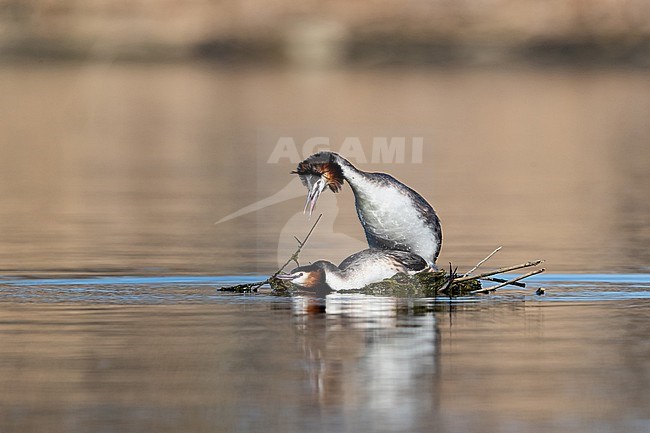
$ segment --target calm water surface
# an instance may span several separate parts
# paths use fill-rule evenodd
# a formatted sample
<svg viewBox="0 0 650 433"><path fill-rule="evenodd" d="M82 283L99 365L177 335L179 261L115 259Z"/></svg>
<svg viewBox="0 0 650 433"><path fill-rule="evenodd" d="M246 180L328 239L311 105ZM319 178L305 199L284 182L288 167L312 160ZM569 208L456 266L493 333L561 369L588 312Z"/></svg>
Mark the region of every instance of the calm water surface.
<svg viewBox="0 0 650 433"><path fill-rule="evenodd" d="M0 429L4 431L163 431L303 432L310 431L388 432L414 431L645 432L650 428L650 343L650 277L632 274L621 278L593 275L563 283L565 275L547 275L534 283L548 288L543 298L519 291L456 300L400 299L333 294L320 301L302 297L280 298L266 294L242 295L218 294L215 289L233 279L214 277L120 278L37 280L4 280L0 286L1 312ZM309 307L318 302L325 310Z"/></svg>
<svg viewBox="0 0 650 433"><path fill-rule="evenodd" d="M313 224L302 215L305 191L289 173L296 165L289 150L272 157L282 136L296 142L294 159L300 157L309 138L325 137L333 150L341 150L348 138L346 157L369 171L388 171L421 193L436 209L443 223L444 241L440 261L468 269L500 244L505 248L490 261L495 267L543 257L552 272L609 273L648 272L650 157L650 76L645 70L417 69L298 71L291 69L221 69L207 65L160 65L67 64L61 65L0 65L0 270L5 274L43 273L176 274L236 275L272 272L295 248L294 236L303 236ZM324 193L316 210L325 214L302 258L337 261L364 247L364 236L355 213L351 191L346 186L340 194ZM372 162L374 138L405 138L404 161L388 157ZM424 151L413 163L412 138L421 137ZM225 218L252 205L237 218Z"/></svg>
<svg viewBox="0 0 650 433"><path fill-rule="evenodd" d="M648 164L650 80L646 70L445 70L321 71L222 69L207 65L64 65L2 65L0 74L0 432L260 432L650 432L650 313ZM272 156L280 137L292 137L298 153L310 137L328 137L332 150L339 150L348 137L357 137L361 147L347 147L353 161L365 169L391 172L430 199L442 217L445 239L441 261L466 270L500 244L505 248L484 267L495 267L543 257L549 272L531 280L532 291L508 290L493 295L459 299L402 299L331 295L325 299L223 294L216 290L224 285L253 281L275 270L295 248L293 236L303 236L313 222L302 215L304 192L288 173L295 165L289 154L274 161ZM301 259L340 259L361 248L364 240L347 187L338 195L324 194L317 209L325 214ZM405 161L372 161L373 137L406 137ZM411 137L423 137L422 160L412 160ZM536 287L546 287L546 296L534 296Z"/></svg>

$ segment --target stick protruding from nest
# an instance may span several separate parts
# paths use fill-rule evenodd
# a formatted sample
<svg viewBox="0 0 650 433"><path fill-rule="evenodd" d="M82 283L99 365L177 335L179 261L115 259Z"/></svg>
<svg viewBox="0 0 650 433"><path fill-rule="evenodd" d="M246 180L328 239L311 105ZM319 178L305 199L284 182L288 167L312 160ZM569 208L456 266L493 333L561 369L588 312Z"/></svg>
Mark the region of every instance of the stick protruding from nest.
<svg viewBox="0 0 650 433"><path fill-rule="evenodd" d="M270 277L263 281L232 286L227 286L217 289L220 291L226 292L247 293L256 292L261 287L268 284L276 291L282 292L288 290L288 287L285 282L276 277L292 262L294 262L299 265L298 259L300 253L322 217L322 214L320 214L305 237L302 241L295 237L298 243L298 247L288 260L273 274Z"/></svg>

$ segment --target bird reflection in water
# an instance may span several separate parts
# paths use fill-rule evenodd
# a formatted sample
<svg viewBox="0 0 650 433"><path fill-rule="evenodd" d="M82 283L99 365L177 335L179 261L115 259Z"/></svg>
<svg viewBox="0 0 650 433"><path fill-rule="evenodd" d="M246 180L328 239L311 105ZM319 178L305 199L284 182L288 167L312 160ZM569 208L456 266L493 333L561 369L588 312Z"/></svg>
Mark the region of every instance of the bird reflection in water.
<svg viewBox="0 0 650 433"><path fill-rule="evenodd" d="M389 426L397 431L410 431L417 426L426 425L434 415L437 404L437 383L439 334L433 310L422 304L392 298L350 294L332 293L321 299L307 296L298 296L293 299L294 322L303 349L307 382L313 399L305 404L305 410L324 410L351 424L345 426L356 431L371 431L371 426ZM360 430L354 430L354 425L365 426Z"/></svg>

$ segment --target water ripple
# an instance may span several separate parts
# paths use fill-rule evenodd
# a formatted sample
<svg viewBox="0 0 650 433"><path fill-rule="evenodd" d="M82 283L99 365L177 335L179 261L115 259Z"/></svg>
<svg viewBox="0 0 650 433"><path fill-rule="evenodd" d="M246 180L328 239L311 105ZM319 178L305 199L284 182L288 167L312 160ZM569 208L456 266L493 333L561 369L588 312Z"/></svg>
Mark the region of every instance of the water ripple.
<svg viewBox="0 0 650 433"><path fill-rule="evenodd" d="M46 303L75 302L133 304L170 303L214 303L282 301L263 290L259 293L251 295L237 295L218 291L217 289L224 286L258 281L263 277L255 276L168 276L152 277L130 276L105 276L82 278L41 278L31 279L10 278L0 279L0 301L9 302L42 302ZM650 299L650 274L546 274L529 279L528 289L503 289L493 294L459 299L454 302L502 301L515 298L538 302L557 301L579 302L590 301L604 301L638 299ZM535 296L535 290L541 287L545 289L545 296Z"/></svg>

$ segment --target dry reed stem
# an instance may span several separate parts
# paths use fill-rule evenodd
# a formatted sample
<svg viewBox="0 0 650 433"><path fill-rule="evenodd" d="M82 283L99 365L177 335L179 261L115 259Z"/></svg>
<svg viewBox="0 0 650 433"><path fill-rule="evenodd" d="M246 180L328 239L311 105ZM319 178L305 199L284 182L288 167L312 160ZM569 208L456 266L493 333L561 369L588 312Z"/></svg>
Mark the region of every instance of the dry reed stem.
<svg viewBox="0 0 650 433"><path fill-rule="evenodd" d="M221 291L245 293L254 292L262 286L266 284L270 284L273 282L278 282L277 275L280 274L289 263L294 262L299 265L298 260L299 255L302 249L307 242L321 218L322 214L321 213L302 242L298 238L294 237L298 242L298 248L286 262L270 277L263 281L232 286L221 287L217 290Z"/></svg>
<svg viewBox="0 0 650 433"><path fill-rule="evenodd" d="M462 277L455 280L455 282L461 282L468 281L481 278L499 274L515 270L529 267L536 266L543 262L543 260L536 260L521 264L507 267L500 268L496 270L479 274L480 275Z"/></svg>
<svg viewBox="0 0 650 433"><path fill-rule="evenodd" d="M488 260L495 254L502 249L502 246L499 246L491 253L483 259L477 263L474 267L464 274L463 277L469 276L473 272L484 263Z"/></svg>
<svg viewBox="0 0 650 433"><path fill-rule="evenodd" d="M517 282L523 279L540 273L546 271L542 268L527 273L519 276L512 279L491 287L481 289L470 292L470 294L487 293L502 288L503 286Z"/></svg>

